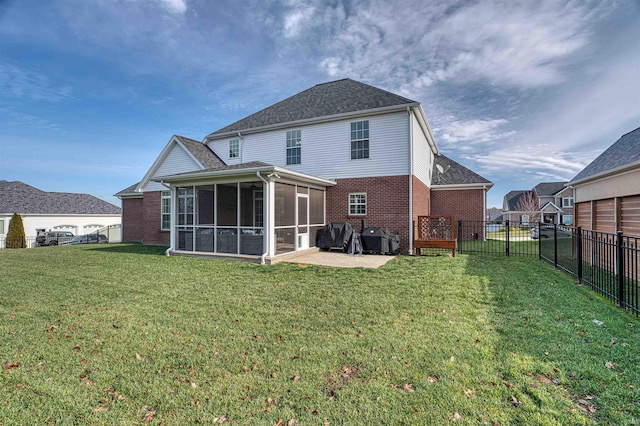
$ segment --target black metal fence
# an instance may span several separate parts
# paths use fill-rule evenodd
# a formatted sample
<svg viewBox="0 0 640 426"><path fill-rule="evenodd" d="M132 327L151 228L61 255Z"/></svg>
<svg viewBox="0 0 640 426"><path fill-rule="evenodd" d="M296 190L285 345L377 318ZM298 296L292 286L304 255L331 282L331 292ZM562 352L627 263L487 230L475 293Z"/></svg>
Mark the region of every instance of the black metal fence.
<svg viewBox="0 0 640 426"><path fill-rule="evenodd" d="M539 254L539 249L537 241L532 238L532 228L537 228L537 225L522 224L513 224L508 221L502 222L464 221L459 220L457 224L458 228L457 232L458 238L458 253L467 254L493 254L511 256L511 255L537 257Z"/></svg>
<svg viewBox="0 0 640 426"><path fill-rule="evenodd" d="M541 224L513 225L506 221L504 223L464 221L458 221L458 254L487 254L536 257L577 278L578 282L613 301L619 306L638 315L640 314L640 271L639 267L640 255L640 238L627 236L620 232L615 234L558 225Z"/></svg>
<svg viewBox="0 0 640 426"><path fill-rule="evenodd" d="M542 228L546 228L552 238L540 239L540 259L560 269L577 278L579 283L587 285L590 289L612 300L619 306L636 314L640 314L639 292L640 273L639 269L640 251L640 238L627 236L620 232L615 234L589 230L584 230L580 227L574 228L565 228L554 225L541 225Z"/></svg>

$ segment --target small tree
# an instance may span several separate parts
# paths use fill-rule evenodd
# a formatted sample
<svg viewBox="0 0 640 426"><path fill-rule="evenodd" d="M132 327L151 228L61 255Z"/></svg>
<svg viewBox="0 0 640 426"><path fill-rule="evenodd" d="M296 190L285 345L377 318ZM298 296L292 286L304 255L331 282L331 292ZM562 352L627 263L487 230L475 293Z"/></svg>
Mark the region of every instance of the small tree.
<svg viewBox="0 0 640 426"><path fill-rule="evenodd" d="M527 191L521 195L516 205L516 211L522 212L523 215L529 215L529 223L536 223L540 221L540 212L537 198L532 191Z"/></svg>
<svg viewBox="0 0 640 426"><path fill-rule="evenodd" d="M6 249L13 249L26 248L26 240L24 228L22 218L18 213L14 213L10 221L7 234L6 241Z"/></svg>

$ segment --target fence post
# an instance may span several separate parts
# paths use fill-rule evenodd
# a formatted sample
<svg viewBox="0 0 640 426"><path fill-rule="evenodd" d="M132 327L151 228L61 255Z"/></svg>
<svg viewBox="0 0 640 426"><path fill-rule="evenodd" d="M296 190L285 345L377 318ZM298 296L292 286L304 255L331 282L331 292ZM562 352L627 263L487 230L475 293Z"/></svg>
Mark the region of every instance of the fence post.
<svg viewBox="0 0 640 426"><path fill-rule="evenodd" d="M510 254L510 221L508 220L505 221L506 227L506 244L505 246L506 254L507 258Z"/></svg>
<svg viewBox="0 0 640 426"><path fill-rule="evenodd" d="M463 253L462 252L462 241L461 237L462 233L462 220L458 220L458 231L456 237L458 244L457 243L458 248L457 249L459 254Z"/></svg>
<svg viewBox="0 0 640 426"><path fill-rule="evenodd" d="M554 243L554 268L557 268L558 260L557 251L557 224L554 223L553 231Z"/></svg>
<svg viewBox="0 0 640 426"><path fill-rule="evenodd" d="M583 256L582 239L582 231L581 227L577 227L577 267L578 283L582 285L583 271L583 267L582 260Z"/></svg>
<svg viewBox="0 0 640 426"><path fill-rule="evenodd" d="M623 232L619 231L617 234L617 263L616 261L618 292L618 306L624 308L624 286L625 282L624 263L623 236Z"/></svg>
<svg viewBox="0 0 640 426"><path fill-rule="evenodd" d="M542 241L541 234L541 222L538 222L537 225L537 230L538 244L539 260L542 260L542 250L541 239Z"/></svg>

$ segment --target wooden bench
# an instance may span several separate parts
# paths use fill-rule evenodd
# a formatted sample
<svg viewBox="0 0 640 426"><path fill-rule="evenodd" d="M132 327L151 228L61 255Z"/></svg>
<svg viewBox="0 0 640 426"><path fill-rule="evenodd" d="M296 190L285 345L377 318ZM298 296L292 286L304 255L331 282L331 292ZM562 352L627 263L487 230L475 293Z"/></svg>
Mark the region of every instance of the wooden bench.
<svg viewBox="0 0 640 426"><path fill-rule="evenodd" d="M455 221L453 216L418 216L417 229L413 243L413 248L414 254L421 255L421 249L432 248L448 249L452 250L452 257L456 256L457 247L456 230Z"/></svg>

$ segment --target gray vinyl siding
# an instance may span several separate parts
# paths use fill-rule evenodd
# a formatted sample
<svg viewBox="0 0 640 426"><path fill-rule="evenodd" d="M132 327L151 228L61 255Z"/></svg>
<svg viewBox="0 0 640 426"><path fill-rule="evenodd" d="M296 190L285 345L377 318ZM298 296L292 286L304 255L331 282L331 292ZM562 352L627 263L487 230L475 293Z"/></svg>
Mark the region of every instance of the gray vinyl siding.
<svg viewBox="0 0 640 426"><path fill-rule="evenodd" d="M319 177L330 179L379 176L409 175L409 139L408 116L406 112L388 114L292 127L246 135L241 140L241 154L239 158L228 159L228 147L230 138L208 142L209 147L229 165L256 161L260 161ZM369 120L369 158L351 160L350 122ZM301 164L286 165L286 131L301 129Z"/></svg>
<svg viewBox="0 0 640 426"><path fill-rule="evenodd" d="M178 173L201 170L203 168L197 164L190 155L186 153L184 149L177 144L174 144L170 151L154 173L152 177L159 176L165 176ZM161 191L168 189L160 183L149 181L142 190L145 191Z"/></svg>

